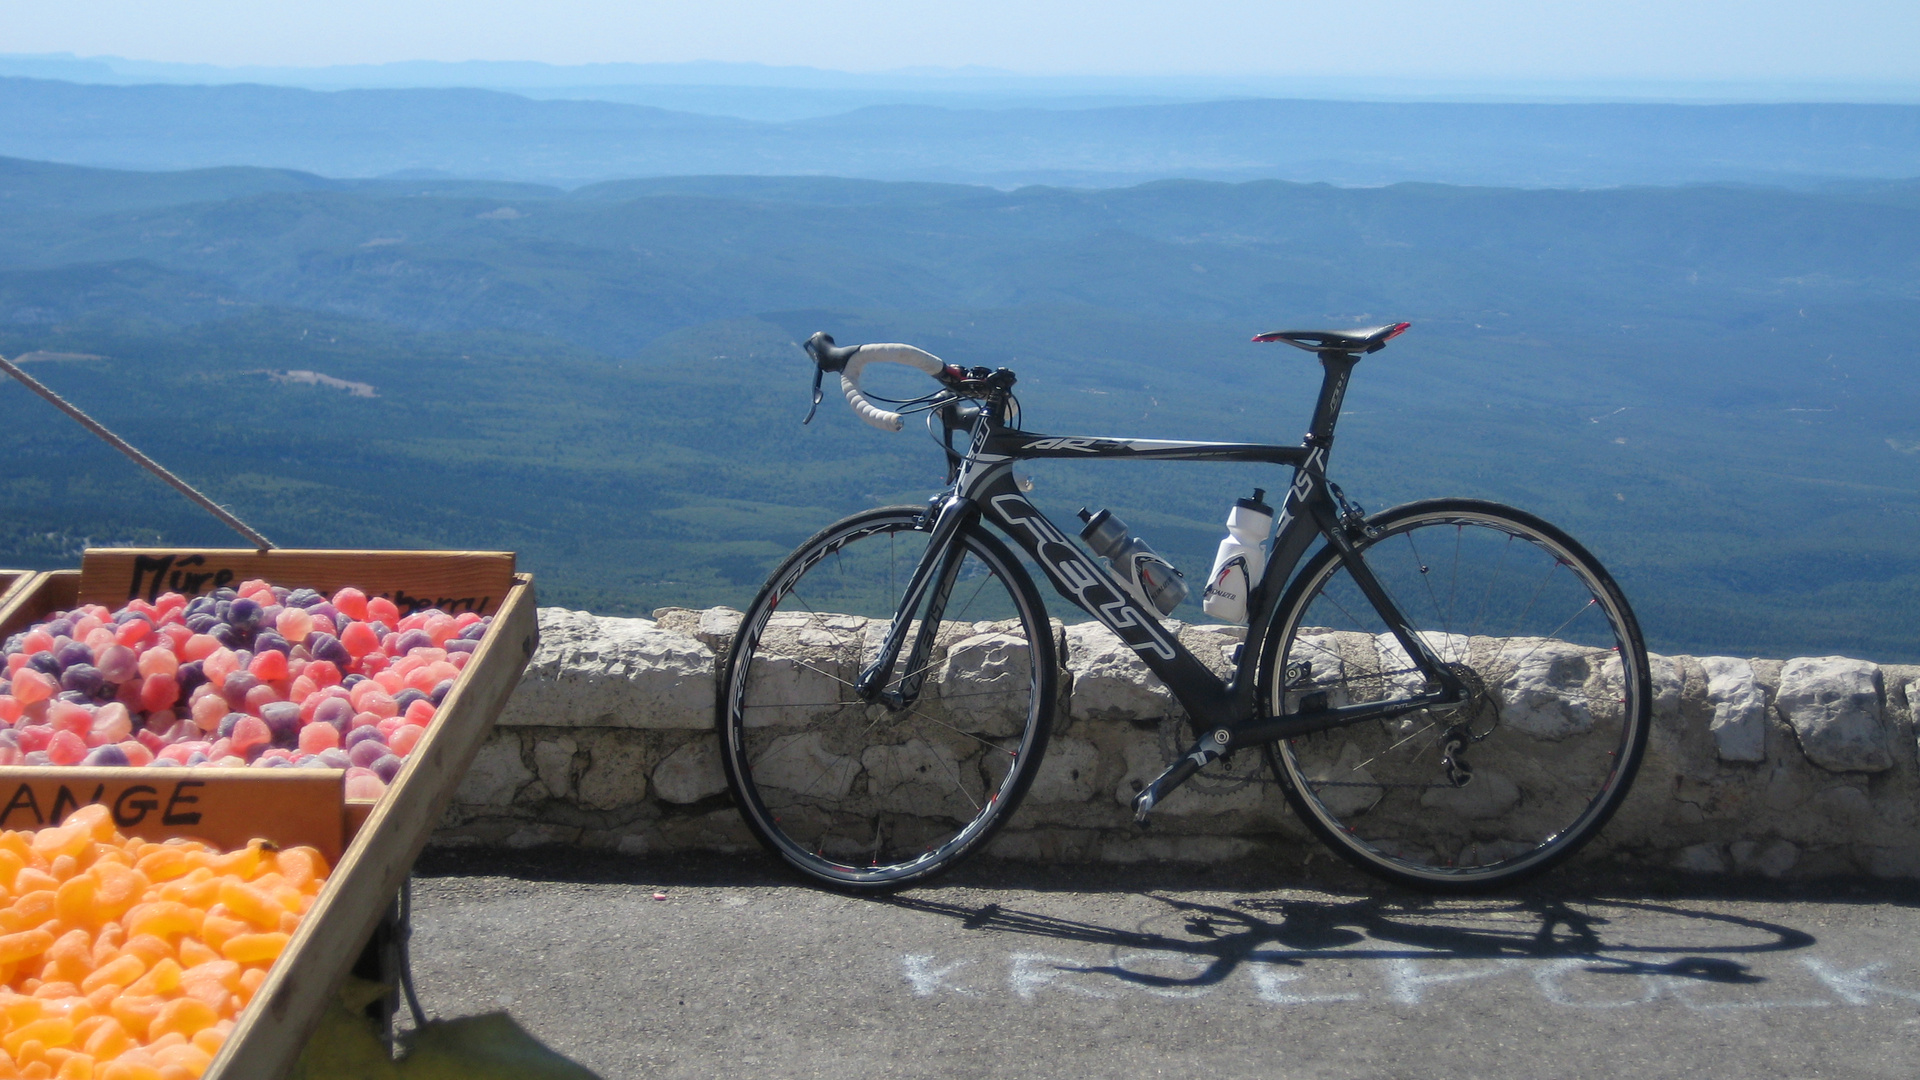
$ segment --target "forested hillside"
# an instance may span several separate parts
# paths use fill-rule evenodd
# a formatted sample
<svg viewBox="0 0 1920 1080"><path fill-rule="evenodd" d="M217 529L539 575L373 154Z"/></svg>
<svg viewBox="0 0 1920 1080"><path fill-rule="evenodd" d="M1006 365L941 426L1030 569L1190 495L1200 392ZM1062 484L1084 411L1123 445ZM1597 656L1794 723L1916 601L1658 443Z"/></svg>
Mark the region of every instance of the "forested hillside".
<svg viewBox="0 0 1920 1080"><path fill-rule="evenodd" d="M0 161L0 354L28 354L32 370L285 544L517 548L550 601L619 612L668 603L743 602L780 552L833 517L866 504L922 500L938 480L939 457L916 431L886 437L831 406L802 429L808 368L796 342L822 328L844 341L911 340L953 361L1015 367L1030 428L1065 434L1297 439L1318 373L1305 353L1246 342L1257 330L1411 319L1414 330L1360 366L1333 465L1336 478L1369 508L1440 493L1496 497L1540 512L1585 539L1624 580L1658 650L1920 658L1911 630L1920 614L1920 432L1912 309L1920 287L1920 187L1893 181L1815 191L1709 186L1581 191L1171 182L1102 191L739 177L633 180L574 189L448 181L341 181L275 170L126 173ZM0 564L63 565L87 542L226 542L218 527L15 386L1 386ZM1082 503L1110 505L1191 574L1203 573L1229 500L1285 478L1246 467L1041 466L1036 499L1062 521ZM373 397L284 377L292 370L370 386Z"/></svg>

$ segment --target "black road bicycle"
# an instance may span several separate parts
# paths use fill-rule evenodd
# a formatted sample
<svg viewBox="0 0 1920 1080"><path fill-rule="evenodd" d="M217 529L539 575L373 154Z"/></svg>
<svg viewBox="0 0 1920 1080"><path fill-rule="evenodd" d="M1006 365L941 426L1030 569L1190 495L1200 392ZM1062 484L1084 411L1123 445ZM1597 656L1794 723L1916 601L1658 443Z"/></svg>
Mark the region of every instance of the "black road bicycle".
<svg viewBox="0 0 1920 1080"><path fill-rule="evenodd" d="M1470 890L1510 882L1564 860L1598 832L1626 796L1648 738L1651 693L1646 647L1625 597L1600 563L1561 530L1524 512L1482 500L1428 499L1366 517L1325 474L1336 423L1353 367L1408 327L1403 323L1352 331L1288 331L1259 335L1316 353L1325 373L1308 432L1300 446L1052 436L1021 430L1012 370L957 367L899 343L840 347L823 332L809 339L817 409L823 373L838 372L848 404L871 425L898 432L904 414L924 413L947 453L949 484L925 505L872 509L828 526L780 563L744 614L718 690L716 716L728 784L755 836L805 875L839 889L886 890L924 881L982 847L1017 809L1039 770L1060 695L1057 663L1065 640L1014 549L1022 550L1062 595L1130 646L1187 713L1193 746L1130 800L1140 824L1182 783L1221 757L1259 747L1297 815L1333 850L1370 873L1425 889ZM1264 573L1251 590L1243 645L1217 633L1183 640L1023 496L1013 463L1040 458L1263 462L1293 467ZM931 375L940 388L883 410L859 386L868 363L902 363Z"/></svg>

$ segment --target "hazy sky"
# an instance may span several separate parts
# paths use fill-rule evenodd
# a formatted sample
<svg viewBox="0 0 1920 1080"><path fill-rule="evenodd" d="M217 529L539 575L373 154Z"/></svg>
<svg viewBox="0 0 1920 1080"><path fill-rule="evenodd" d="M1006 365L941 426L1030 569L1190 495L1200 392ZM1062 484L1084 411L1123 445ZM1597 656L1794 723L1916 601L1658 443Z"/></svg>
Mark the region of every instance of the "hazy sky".
<svg viewBox="0 0 1920 1080"><path fill-rule="evenodd" d="M316 65L422 59L536 60L556 63L721 60L873 71L904 67L980 65L1034 74L1174 74L1494 78L1920 81L1920 0L1317 0L1102 0L968 0L936 4L911 0L540 0L285 0L0 0L0 53L60 52L223 64Z"/></svg>

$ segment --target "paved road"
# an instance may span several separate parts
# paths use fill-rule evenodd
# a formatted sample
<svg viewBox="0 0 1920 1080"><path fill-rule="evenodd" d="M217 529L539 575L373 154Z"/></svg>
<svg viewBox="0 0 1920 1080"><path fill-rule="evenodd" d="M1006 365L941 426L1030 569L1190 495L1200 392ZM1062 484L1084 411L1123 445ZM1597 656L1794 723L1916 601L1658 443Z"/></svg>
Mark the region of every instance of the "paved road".
<svg viewBox="0 0 1920 1080"><path fill-rule="evenodd" d="M415 881L415 972L428 1012L451 1016L503 1008L553 1047L615 1080L644 1077L1624 1077L1914 1077L1920 1070L1920 909L1912 890L1845 884L1757 894L1691 895L1667 882L1553 883L1521 896L1439 901L1342 880L1317 888L1162 871L1137 875L992 866L881 902L801 888L757 860L690 863L472 862L435 856Z"/></svg>

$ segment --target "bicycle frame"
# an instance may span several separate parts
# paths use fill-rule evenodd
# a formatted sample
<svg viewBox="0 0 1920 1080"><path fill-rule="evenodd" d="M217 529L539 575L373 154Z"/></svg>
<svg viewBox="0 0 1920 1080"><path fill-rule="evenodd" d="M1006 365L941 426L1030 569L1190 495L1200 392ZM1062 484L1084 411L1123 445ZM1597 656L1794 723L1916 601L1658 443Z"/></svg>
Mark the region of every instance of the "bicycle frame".
<svg viewBox="0 0 1920 1080"><path fill-rule="evenodd" d="M993 523L1039 565L1058 592L1115 633L1160 678L1188 712L1198 745L1144 793L1146 808L1204 764L1234 749L1430 708L1458 705L1467 695L1459 679L1427 646L1378 583L1351 541L1326 477L1326 465L1340 408L1357 355L1322 351L1325 374L1309 431L1300 446L1045 435L1003 427L999 402L983 401L971 427L970 447L957 461L951 485L930 504L933 537L902 598L884 647L858 680L862 693L880 697L879 684L898 658L915 613L932 590L933 611L942 610L957 569L955 535L982 516ZM1278 515L1271 555L1249 598L1247 634L1232 677L1224 682L1178 641L1108 573L1019 492L1012 475L1013 462L1045 458L1263 462L1294 467L1294 476ZM1332 545L1356 583L1429 682L1418 695L1285 716L1265 716L1258 700L1257 674L1268 628L1299 563L1319 537ZM924 619L905 670L922 674L939 620ZM897 706L918 694L917 679L884 696Z"/></svg>

